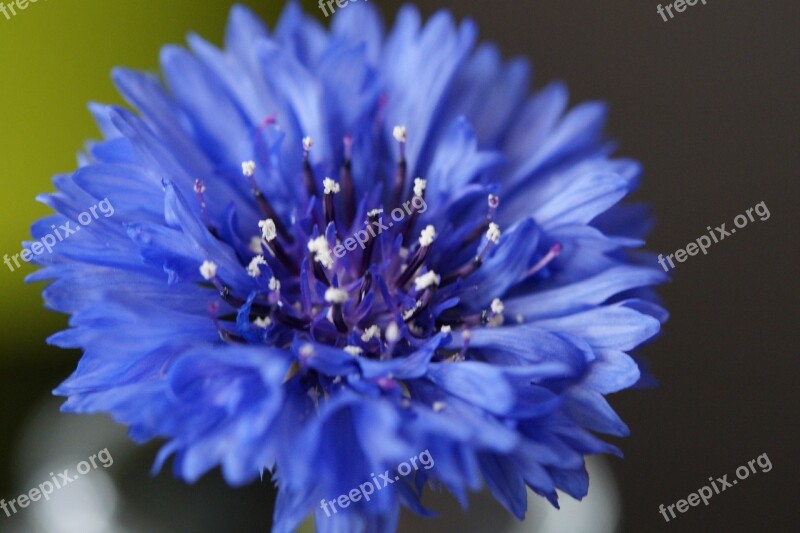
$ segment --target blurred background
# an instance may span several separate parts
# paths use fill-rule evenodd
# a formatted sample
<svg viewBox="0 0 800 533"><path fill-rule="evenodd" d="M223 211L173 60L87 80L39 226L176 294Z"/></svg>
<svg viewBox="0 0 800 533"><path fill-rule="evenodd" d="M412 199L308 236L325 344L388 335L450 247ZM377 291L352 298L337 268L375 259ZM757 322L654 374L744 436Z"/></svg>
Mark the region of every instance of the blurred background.
<svg viewBox="0 0 800 533"><path fill-rule="evenodd" d="M669 253L758 203L764 200L772 215L679 266L662 294L672 317L661 340L642 349L661 385L655 390L624 392L611 400L634 434L621 442L626 460L592 460L592 491L587 501L555 513L535 499L524 525L508 519L498 505L477 494L466 515L447 497L431 502L445 519L431 522L404 516L402 531L540 532L741 531L800 531L798 459L798 340L800 154L798 90L800 2L790 1L707 0L665 23L656 11L656 0L536 0L452 0L417 2L426 16L443 7L478 21L482 38L497 42L507 57L523 55L533 59L536 87L558 78L569 84L574 101L601 99L611 103L610 135L619 140L620 154L643 161L647 173L637 197L651 202L659 220L649 248ZM30 267L10 272L3 264L0 279L4 305L0 306L3 346L0 363L0 498L10 499L106 447L115 459L111 469L100 468L47 503L38 503L9 519L0 513L0 532L268 532L274 495L267 483L232 491L215 472L191 487L173 480L169 472L148 476L157 445L138 448L128 443L124 430L104 419L62 415L49 392L72 371L80 354L47 347L43 339L66 326L66 319L41 308L41 286L22 282ZM108 74L117 65L155 71L161 45L181 42L190 30L220 44L229 0L66 0L34 3L9 21L0 15L0 221L0 253L17 254L32 222L49 212L33 198L51 189L50 176L75 169L75 156L84 140L97 136L86 102L120 103ZM721 477L765 452L774 466L666 524L657 510L704 486L710 476ZM244 1L273 24L282 1ZM401 1L373 0L390 19ZM323 17L313 2L303 2L311 13Z"/></svg>

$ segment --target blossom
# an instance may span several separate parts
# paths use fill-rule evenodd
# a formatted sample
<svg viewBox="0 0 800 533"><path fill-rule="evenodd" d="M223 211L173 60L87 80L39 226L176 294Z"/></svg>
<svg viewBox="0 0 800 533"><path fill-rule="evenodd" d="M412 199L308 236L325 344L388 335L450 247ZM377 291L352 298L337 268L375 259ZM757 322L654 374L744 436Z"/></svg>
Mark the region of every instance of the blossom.
<svg viewBox="0 0 800 533"><path fill-rule="evenodd" d="M319 531L394 531L401 505L426 515L419 498L425 486L444 487L465 505L467 493L484 485L517 518L525 515L526 486L557 505L556 488L578 499L587 494L586 454L621 453L597 435L625 436L629 430L604 397L635 385L641 374L629 352L657 334L666 316L650 289L666 278L640 249L649 220L642 208L619 203L636 187L641 170L637 162L614 157L603 132L606 106L593 102L569 108L566 87L555 82L530 94L530 66L523 60L504 61L492 44L477 44L475 25L441 11L424 24L415 8L404 7L388 32L369 3L354 4L337 15L328 31L290 2L272 32L243 6L232 9L223 50L192 34L188 50L170 45L161 52L163 82L153 75L117 68L112 78L134 112L118 106L90 105L104 139L90 145L75 173L55 177L56 193L40 196L57 214L33 224L34 238L72 217L99 197L111 200L116 216L85 228L38 262L44 266L29 279L53 281L43 292L47 307L71 315L70 328L49 338L51 344L84 351L78 369L56 389L69 413L110 413L139 442L165 438L155 469L173 456L175 475L192 482L217 466L232 486L271 476L279 490L273 531L292 531L312 512ZM328 518L320 505L425 450L435 459L435 468L418 471ZM331 253L352 235L370 235L343 255Z"/></svg>

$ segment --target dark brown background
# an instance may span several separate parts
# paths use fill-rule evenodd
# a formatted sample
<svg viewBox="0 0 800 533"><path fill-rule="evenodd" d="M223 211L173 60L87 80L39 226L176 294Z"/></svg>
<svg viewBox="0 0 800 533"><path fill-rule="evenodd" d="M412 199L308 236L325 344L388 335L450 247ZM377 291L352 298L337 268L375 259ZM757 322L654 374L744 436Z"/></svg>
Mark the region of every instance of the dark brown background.
<svg viewBox="0 0 800 533"><path fill-rule="evenodd" d="M420 1L426 14L446 6L460 17L471 16L479 22L482 37L498 42L506 54L532 57L537 87L556 78L567 82L575 101L600 98L611 103L610 133L620 142L620 153L643 161L647 171L638 197L652 202L659 220L649 247L669 254L703 234L707 225L731 224L736 215L763 200L772 212L770 220L751 224L708 250L708 255L689 258L675 270L673 283L661 292L672 315L662 338L644 350L662 384L658 390L623 393L611 401L631 427L633 436L622 443L627 459L613 462L623 495L624 532L677 531L799 531L798 380L800 376L798 320L800 161L798 87L800 2L713 0L691 7L666 24L656 11L656 0L493 0L467 0L456 2ZM658 505L673 503L706 483L709 476L722 477L765 451L773 462L773 471L753 476L666 524L658 511ZM402 2L385 0L381 4L390 13Z"/></svg>

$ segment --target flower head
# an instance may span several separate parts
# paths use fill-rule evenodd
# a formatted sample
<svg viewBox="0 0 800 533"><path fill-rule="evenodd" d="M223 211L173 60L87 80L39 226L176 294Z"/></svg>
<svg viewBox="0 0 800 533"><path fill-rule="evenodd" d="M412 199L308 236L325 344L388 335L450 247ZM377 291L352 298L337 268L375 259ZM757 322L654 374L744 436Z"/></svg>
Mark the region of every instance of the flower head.
<svg viewBox="0 0 800 533"><path fill-rule="evenodd" d="M71 328L50 338L54 345L83 349L83 362L55 392L66 397L65 411L111 413L139 441L167 438L156 465L173 455L176 475L191 481L219 465L228 482L239 485L270 474L279 487L274 532L289 532L313 511L320 531L392 531L401 504L421 512L420 493L429 484L445 487L462 501L484 481L501 503L518 517L525 513L525 485L557 504L556 488L578 499L587 492L584 455L619 452L594 434L626 435L628 430L604 397L636 383L640 371L628 352L657 333L665 315L648 288L664 280L662 271L630 258L629 249L641 246L642 211L616 205L636 186L640 168L634 161L611 158L602 130L605 107L586 103L568 111L566 88L554 83L529 96L529 67L524 61L503 62L491 46L477 46L473 23L456 24L445 11L423 25L415 8L403 8L388 35L370 4L354 4L337 14L328 32L290 3L273 33L242 6L233 9L222 51L192 35L189 50L168 46L161 55L165 85L152 76L122 69L114 71L115 85L138 114L116 106L91 106L105 139L93 145L77 172L55 179L59 193L42 197L58 214L33 226L35 237L84 209L93 199L107 197L116 207L115 218L91 226L59 246L32 280L56 280L44 293L47 306L72 315ZM329 518L318 505L425 451L435 460L435 468L421 470Z"/></svg>

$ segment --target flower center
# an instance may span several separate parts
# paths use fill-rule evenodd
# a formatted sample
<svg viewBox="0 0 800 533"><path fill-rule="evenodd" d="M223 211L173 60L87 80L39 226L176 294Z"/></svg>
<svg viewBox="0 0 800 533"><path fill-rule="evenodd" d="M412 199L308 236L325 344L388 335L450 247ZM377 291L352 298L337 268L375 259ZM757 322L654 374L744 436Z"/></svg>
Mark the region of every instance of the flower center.
<svg viewBox="0 0 800 533"><path fill-rule="evenodd" d="M249 183L263 218L258 224L259 234L251 238L251 256L241 258L243 266L258 288L244 295L221 280L216 263L207 260L199 269L203 277L214 285L223 301L237 309L235 328L226 328L235 318L213 316L224 342L267 342L272 345L289 346L297 335L343 349L355 357L385 358L403 347L410 350L436 333L503 324L504 304L497 298L484 311L465 313L459 307L465 279L478 270L501 237L501 228L493 220L501 199L489 193L485 216L470 226L454 231L440 255L469 257L465 262L437 273L429 263L440 238L434 224L423 224L419 217L428 209L425 198L427 181L419 177L407 188L406 128L398 125L393 131L398 155L388 206L358 204L355 199L352 170L352 137L344 137L339 181L327 176L320 182L309 157L314 144L310 137L304 137L302 172L306 196L305 216L288 226L277 214L266 195L259 190L255 178L258 171L253 160L242 163L242 172ZM559 253L561 247L555 247L527 272L529 277L539 271ZM195 191L205 220L204 186L199 181ZM254 335L241 335L240 327L245 318Z"/></svg>

